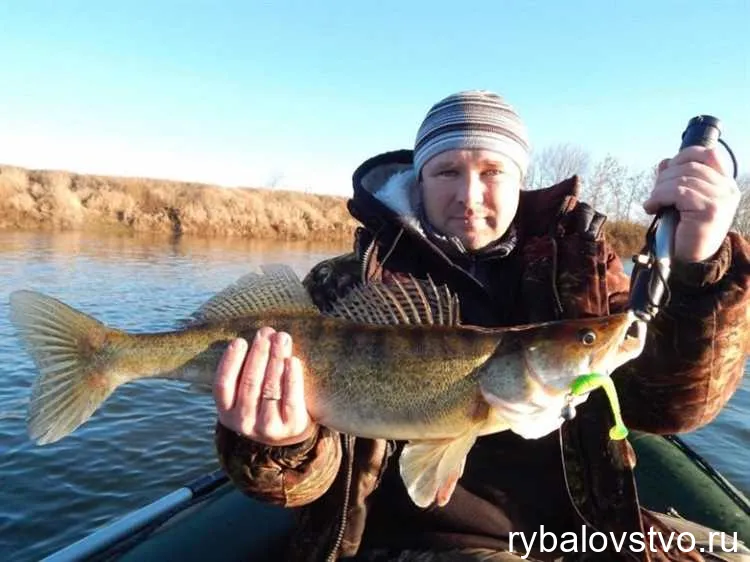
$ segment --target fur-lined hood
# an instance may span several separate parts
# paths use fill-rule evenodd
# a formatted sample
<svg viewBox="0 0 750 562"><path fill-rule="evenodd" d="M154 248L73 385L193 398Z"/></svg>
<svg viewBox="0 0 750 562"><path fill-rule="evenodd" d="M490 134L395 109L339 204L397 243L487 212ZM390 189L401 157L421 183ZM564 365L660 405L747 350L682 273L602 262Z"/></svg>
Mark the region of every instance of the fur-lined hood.
<svg viewBox="0 0 750 562"><path fill-rule="evenodd" d="M417 179L412 166L412 150L402 150L378 155L366 161L353 173L353 197L350 201L350 212L367 226L373 214L385 215L384 220L393 220L412 231L424 235L418 215Z"/></svg>

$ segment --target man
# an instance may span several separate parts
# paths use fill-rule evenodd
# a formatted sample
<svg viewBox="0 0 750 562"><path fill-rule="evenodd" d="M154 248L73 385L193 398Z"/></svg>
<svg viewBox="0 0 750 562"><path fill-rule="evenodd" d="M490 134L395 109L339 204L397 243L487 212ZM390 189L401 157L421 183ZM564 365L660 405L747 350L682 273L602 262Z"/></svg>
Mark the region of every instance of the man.
<svg viewBox="0 0 750 562"><path fill-rule="evenodd" d="M359 556L362 560L506 560L511 532L578 532L584 522L600 532L631 533L667 524L638 506L632 474L632 453L626 442L608 442L609 413L600 396L593 394L570 423L540 439L524 439L510 431L479 438L469 454L463 474L448 505L421 510L410 501L398 476L396 456L401 444L342 436L313 422L305 408L302 369L289 336L267 327L259 331L253 342L233 341L218 368L214 392L218 411L217 446L221 462L237 486L253 497L291 507L302 506L287 559L312 559ZM529 159L527 135L519 116L502 98L488 91L469 91L450 96L431 107L418 132L414 150L389 153L367 160L355 173L350 213L361 222L353 252L315 266L304 282L321 310L358 283L390 280L406 274L431 278L459 295L463 324L497 326L610 314L627 308L629 280L602 233L604 217L578 200L579 184L575 177L540 191L521 191ZM675 205L681 216L676 235L675 262L670 282L671 302L653 322L643 355L614 373L627 425L659 434L691 430L713 420L740 382L750 330L750 246L740 237L728 231L740 197L736 184L721 166L714 151L692 147L663 162L653 191L644 208L652 214L665 205Z"/></svg>

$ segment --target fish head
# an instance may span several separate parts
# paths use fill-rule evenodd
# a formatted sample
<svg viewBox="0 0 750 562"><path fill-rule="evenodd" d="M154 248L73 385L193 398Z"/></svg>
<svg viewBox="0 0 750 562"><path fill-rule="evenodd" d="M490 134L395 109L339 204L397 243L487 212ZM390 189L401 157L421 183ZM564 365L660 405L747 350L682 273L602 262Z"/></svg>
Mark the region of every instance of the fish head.
<svg viewBox="0 0 750 562"><path fill-rule="evenodd" d="M575 378L583 374L595 373L609 375L623 364L641 355L645 342L645 324L629 311L622 313L600 317L552 322L540 325L519 334L526 373L545 388L567 392Z"/></svg>
<svg viewBox="0 0 750 562"><path fill-rule="evenodd" d="M573 397L571 391L573 383L579 376L594 373L608 376L617 368L640 355L645 344L645 325L631 311L603 317L558 321L511 328L506 334L490 360L486 364L480 378L481 392L496 414L505 420L513 431L527 438L538 438L556 429L563 421L563 412L586 401L589 393Z"/></svg>

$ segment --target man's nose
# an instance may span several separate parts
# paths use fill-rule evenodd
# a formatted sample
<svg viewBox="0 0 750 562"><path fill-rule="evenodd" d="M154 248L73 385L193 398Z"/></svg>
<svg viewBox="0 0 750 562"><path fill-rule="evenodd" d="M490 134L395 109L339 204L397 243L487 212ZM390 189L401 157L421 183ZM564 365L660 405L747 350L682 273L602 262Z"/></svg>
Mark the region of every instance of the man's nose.
<svg viewBox="0 0 750 562"><path fill-rule="evenodd" d="M467 206L470 206L482 202L484 197L484 185L478 172L470 172L462 177L461 183L458 189L457 200Z"/></svg>

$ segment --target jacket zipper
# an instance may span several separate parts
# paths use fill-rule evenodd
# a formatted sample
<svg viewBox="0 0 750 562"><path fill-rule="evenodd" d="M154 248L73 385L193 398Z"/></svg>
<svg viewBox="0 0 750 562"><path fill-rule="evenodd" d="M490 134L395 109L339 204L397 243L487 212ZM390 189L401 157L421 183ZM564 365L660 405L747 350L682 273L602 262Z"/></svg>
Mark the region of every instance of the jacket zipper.
<svg viewBox="0 0 750 562"><path fill-rule="evenodd" d="M361 281L364 285L368 282L367 275L368 265L373 251L376 245L376 239L374 236L373 238L366 248L362 255L361 262Z"/></svg>
<svg viewBox="0 0 750 562"><path fill-rule="evenodd" d="M347 436L345 440L345 446L347 457L347 468L345 488L345 493L343 506L339 520L339 526L336 534L336 538L327 558L327 562L332 562L336 560L337 554L343 541L344 536L347 523L351 489L351 485L353 474L353 465L354 457L353 444L354 438Z"/></svg>

